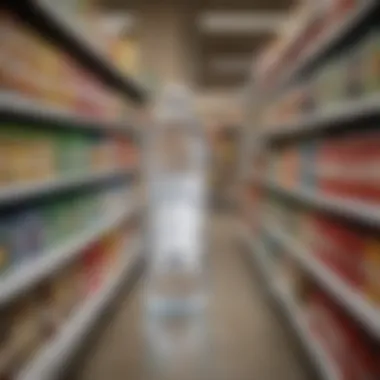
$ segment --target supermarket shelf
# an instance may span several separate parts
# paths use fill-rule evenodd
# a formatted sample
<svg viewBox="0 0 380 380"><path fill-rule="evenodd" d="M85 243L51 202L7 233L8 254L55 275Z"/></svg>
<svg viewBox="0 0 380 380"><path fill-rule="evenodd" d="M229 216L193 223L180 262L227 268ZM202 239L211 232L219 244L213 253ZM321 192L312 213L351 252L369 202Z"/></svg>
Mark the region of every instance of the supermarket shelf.
<svg viewBox="0 0 380 380"><path fill-rule="evenodd" d="M247 232L243 232L245 238L252 250L252 257L258 265L259 269L263 276L266 285L269 291L275 300L282 308L285 314L299 338L319 372L324 380L337 380L340 378L334 365L328 356L325 351L317 341L311 334L303 316L300 313L290 295L283 286L281 287L276 285L267 262L265 259L265 251L257 242L253 242Z"/></svg>
<svg viewBox="0 0 380 380"><path fill-rule="evenodd" d="M125 209L96 222L90 227L76 236L56 247L49 249L39 257L21 264L16 268L3 275L0 280L0 306L5 304L18 297L44 279L52 275L58 270L74 260L83 253L83 249L109 231L116 227L129 217L133 215L137 210L130 206Z"/></svg>
<svg viewBox="0 0 380 380"><path fill-rule="evenodd" d="M339 128L345 125L350 125L364 119L368 119L376 117L380 117L380 95L379 93L359 99L355 99L327 107L320 112L313 113L309 116L303 117L295 121L286 123L278 126L267 127L263 129L263 136L267 139L276 139L297 136L301 134L323 130L327 130Z"/></svg>
<svg viewBox="0 0 380 380"><path fill-rule="evenodd" d="M280 83L284 85L291 82L294 79L308 67L322 57L325 56L343 41L347 35L359 25L365 21L367 17L371 14L378 4L378 0L365 0L358 2L357 6L340 22L335 24L333 28L326 28L326 31L320 36L318 40L311 44L309 47L289 70L285 72L283 78L281 78Z"/></svg>
<svg viewBox="0 0 380 380"><path fill-rule="evenodd" d="M103 289L89 300L85 302L67 323L63 327L59 334L50 341L24 369L18 377L19 380L50 380L59 378L67 364L84 341L104 312L106 311L107 307L120 291L122 286L127 278L133 275L134 270L142 260L142 256L139 253L140 245L134 242L131 249L132 253L128 253L129 257L106 284Z"/></svg>
<svg viewBox="0 0 380 380"><path fill-rule="evenodd" d="M293 256L308 273L313 276L327 292L333 296L336 300L374 336L380 338L380 313L378 309L369 302L364 296L342 280L338 276L289 237L279 228L274 225L274 223L269 223L267 230L277 241L285 247L285 253Z"/></svg>
<svg viewBox="0 0 380 380"><path fill-rule="evenodd" d="M36 197L40 197L45 195L68 190L110 181L114 179L127 177L132 174L123 169L119 169L111 171L110 170L91 173L86 175L84 174L68 177L57 178L41 182L34 182L3 187L0 188L0 206L8 206L12 204Z"/></svg>
<svg viewBox="0 0 380 380"><path fill-rule="evenodd" d="M296 305L288 291L284 287L274 286L274 294L277 300L282 307L288 319L303 345L307 350L310 358L312 359L324 380L339 380L341 377L335 365L317 339L313 337L306 322L305 318Z"/></svg>
<svg viewBox="0 0 380 380"><path fill-rule="evenodd" d="M135 82L135 80L122 74L96 42L91 37L80 24L79 20L75 15L66 13L49 0L7 0L6 5L11 9L23 20L63 48L84 65L87 69L101 78L105 83L122 92L135 101L140 103L145 100L146 94L142 87Z"/></svg>
<svg viewBox="0 0 380 380"><path fill-rule="evenodd" d="M134 126L128 125L127 121L123 122L101 121L99 118L95 119L90 117L79 115L56 106L48 105L39 102L33 99L24 97L15 93L2 91L0 94L0 115L15 120L26 120L31 121L35 120L41 122L48 123L52 127L60 126L106 133L111 132L124 133L128 135L134 131Z"/></svg>
<svg viewBox="0 0 380 380"><path fill-rule="evenodd" d="M321 195L311 190L303 189L286 189L270 181L262 182L262 185L269 190L308 204L321 210L368 225L375 226L380 226L380 208L376 205L365 204L365 203L342 198Z"/></svg>

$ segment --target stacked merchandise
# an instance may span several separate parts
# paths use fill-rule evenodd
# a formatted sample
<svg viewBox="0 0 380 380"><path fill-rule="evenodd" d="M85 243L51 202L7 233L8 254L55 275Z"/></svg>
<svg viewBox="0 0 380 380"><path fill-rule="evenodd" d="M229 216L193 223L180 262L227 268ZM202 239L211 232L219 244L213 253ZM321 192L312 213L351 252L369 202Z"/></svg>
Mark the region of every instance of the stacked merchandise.
<svg viewBox="0 0 380 380"><path fill-rule="evenodd" d="M33 19L34 15L11 8L14 2L9 2L7 9L0 9L0 86L1 90L0 141L0 379L32 378L37 379L60 375L69 353L75 351L92 328L91 322L100 317L126 277L138 263L136 252L137 224L131 219L135 212L134 193L129 174L136 172L139 161L138 148L130 130L122 130L124 116L131 117L137 108L136 99L124 84L113 86L106 73L114 73L114 67L106 67L95 74L83 68L83 56L98 56L90 51L94 45L86 45L75 30L67 34L72 40L63 44L56 32L46 36L45 23ZM51 12L48 22L54 30L62 28L62 24ZM112 62L114 55L99 60L105 65ZM42 0L36 6L50 8L52 4ZM52 360L45 359L45 352L57 353ZM108 47L120 55L121 50L110 43ZM124 73L116 72L115 78L124 78ZM114 122L121 128L109 128ZM76 49L66 48L70 42Z"/></svg>
<svg viewBox="0 0 380 380"><path fill-rule="evenodd" d="M341 25L344 27L348 20L355 17L359 12L367 6L367 0L330 0L332 1L314 2L307 4L300 4L300 8L295 10L295 17L290 20L288 28L284 30L285 38L281 35L281 38L274 43L272 47L263 57L257 66L257 77L259 81L259 86L266 89L275 88L288 73L293 70L296 65L308 59L313 55L318 47L325 44L337 30L337 25ZM293 27L298 24L301 25L301 28ZM268 64L268 56L270 59L270 64Z"/></svg>
<svg viewBox="0 0 380 380"><path fill-rule="evenodd" d="M352 32L341 28L341 40L332 39L331 45L325 45L327 53L321 50L314 63L302 69L303 51L313 51L310 41L317 39L305 32L295 41L303 41L307 49L290 48L280 63L287 67L290 63L287 57L293 57L297 70L289 70L294 76L285 87L280 79L277 83L280 89L276 97L272 95L274 80L268 97L263 96L259 121L263 129L260 134L264 147L253 160L254 177L247 192L256 211L255 234L258 262L265 263L264 274L275 297L284 308L288 317L295 326L316 363L326 379L353 380L380 379L380 312L380 250L379 225L380 184L379 180L380 136L378 126L379 106L370 109L360 106L377 98L380 93L380 36L378 28L372 20L380 11L378 2L372 2L374 12L361 19L354 36L345 39L345 33ZM359 112L352 120L339 113L327 123L324 118L331 110L345 104ZM336 12L343 7L351 12L362 9L364 1L330 1ZM323 33L321 25L330 22L328 18L310 27L315 35ZM306 129L310 114L314 119L313 128ZM260 91L266 90L265 77L260 84ZM289 127L292 133L283 133Z"/></svg>
<svg viewBox="0 0 380 380"><path fill-rule="evenodd" d="M126 259L125 250L129 243L134 232L133 226L127 225L110 232L89 246L81 254L79 260L65 267L57 274L41 283L34 289L3 309L1 313L1 334L0 351L1 355L0 368L0 379L16 379L18 374L38 353L46 343L52 342L63 326L90 300L99 294Z"/></svg>
<svg viewBox="0 0 380 380"><path fill-rule="evenodd" d="M0 216L1 246L0 274L9 275L9 271L15 270L26 261L31 262L44 255L50 254L54 247L58 246L88 230L99 220L110 218L120 212L120 208L125 209L124 202L130 198L130 187L119 186L112 188L83 194L79 193L60 195L30 206L18 207L2 213Z"/></svg>
<svg viewBox="0 0 380 380"><path fill-rule="evenodd" d="M380 202L380 184L378 180L378 163L380 156L380 134L373 125L361 125L362 132L341 133L337 136L321 139L310 138L304 142L299 142L277 149L268 156L268 169L266 174L269 181L287 189L306 189L312 193L335 199L345 199L376 207Z"/></svg>
<svg viewBox="0 0 380 380"><path fill-rule="evenodd" d="M318 70L306 82L283 95L267 108L263 116L262 122L266 125L268 129L296 121L310 114L322 113L331 107L336 106L350 100L368 97L380 91L380 29L376 27L354 46Z"/></svg>
<svg viewBox="0 0 380 380"><path fill-rule="evenodd" d="M141 73L141 66L139 60L139 48L133 27L133 16L125 14L125 18L126 22L123 23L123 15L116 13L105 14L103 10L99 8L94 0L74 0L63 2L59 0L39 0L48 2L48 5L52 12L59 13L62 18L69 20L76 20L82 27L92 39L88 42L92 44L96 43L96 49L100 51L114 63L121 72L138 77Z"/></svg>
<svg viewBox="0 0 380 380"><path fill-rule="evenodd" d="M68 178L80 175L89 175L99 172L107 173L117 170L131 170L136 167L137 155L136 147L131 139L125 136L119 136L89 133L72 130L65 130L33 125L8 123L0 126L0 187L5 188L9 186L31 183L38 183L54 179Z"/></svg>
<svg viewBox="0 0 380 380"><path fill-rule="evenodd" d="M105 121L104 126L107 127L107 122L122 121L126 115L130 118L134 110L133 103L121 97L104 86L101 81L89 72L85 70L69 55L57 47L50 41L43 38L20 22L11 14L3 11L0 16L0 24L1 44L0 87L8 92L15 93L61 110L73 112L73 114L97 118Z"/></svg>
<svg viewBox="0 0 380 380"><path fill-rule="evenodd" d="M264 206L265 221L260 238L264 248L265 260L270 266L275 285L290 296L294 303L295 313L301 314L309 329L313 338L317 340L332 363L339 379L377 379L380 375L378 360L380 347L374 338L364 332L362 328L328 292L322 278L314 280L312 270L304 266L304 261L316 262L332 275L338 278L349 288L375 309L380 306L380 242L377 230L358 225L287 202L281 198L272 196L268 198ZM294 252L296 246L303 257L299 258Z"/></svg>

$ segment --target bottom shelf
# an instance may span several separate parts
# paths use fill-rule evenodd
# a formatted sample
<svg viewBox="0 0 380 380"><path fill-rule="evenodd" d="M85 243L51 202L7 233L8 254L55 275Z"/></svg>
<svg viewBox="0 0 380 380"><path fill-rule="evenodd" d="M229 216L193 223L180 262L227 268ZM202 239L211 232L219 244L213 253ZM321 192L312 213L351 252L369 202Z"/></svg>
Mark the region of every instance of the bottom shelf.
<svg viewBox="0 0 380 380"><path fill-rule="evenodd" d="M101 291L86 302L80 308L73 316L63 327L57 336L47 343L37 355L26 367L17 378L21 380L51 380L57 378L72 356L80 346L91 331L98 320L117 294L127 277L131 276L137 266L143 258L139 255L140 247L139 241L134 241L131 248L128 259L119 267L114 275L110 278Z"/></svg>
<svg viewBox="0 0 380 380"><path fill-rule="evenodd" d="M274 290L274 295L282 307L294 330L296 331L299 338L307 350L309 355L312 359L321 374L323 379L330 380L339 380L340 378L334 364L325 351L322 346L318 343L317 339L313 337L302 313L298 308L289 292L288 293L284 287L277 286L273 286Z"/></svg>
<svg viewBox="0 0 380 380"><path fill-rule="evenodd" d="M294 301L291 295L282 284L276 283L271 275L269 266L265 258L263 249L259 245L254 243L251 237L248 236L248 233L243 233L252 251L252 258L258 266L271 295L280 306L306 350L313 363L323 379L328 380L339 380L340 377L334 364L318 341L312 335L304 317Z"/></svg>

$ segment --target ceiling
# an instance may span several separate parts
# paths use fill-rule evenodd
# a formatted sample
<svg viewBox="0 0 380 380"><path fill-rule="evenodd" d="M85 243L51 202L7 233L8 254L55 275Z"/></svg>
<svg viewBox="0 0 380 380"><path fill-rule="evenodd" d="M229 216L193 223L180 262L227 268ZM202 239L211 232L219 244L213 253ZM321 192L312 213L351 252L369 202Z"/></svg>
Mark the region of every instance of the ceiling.
<svg viewBox="0 0 380 380"><path fill-rule="evenodd" d="M185 0L179 1L190 1L192 10L196 12L196 16L192 33L196 36L199 63L198 64L198 85L202 88L222 87L227 88L240 86L246 81L249 69L254 57L260 53L265 45L275 37L290 8L301 0L298 0ZM99 0L107 9L118 10L134 10L137 4L141 4L141 0ZM165 0L175 2L175 0Z"/></svg>

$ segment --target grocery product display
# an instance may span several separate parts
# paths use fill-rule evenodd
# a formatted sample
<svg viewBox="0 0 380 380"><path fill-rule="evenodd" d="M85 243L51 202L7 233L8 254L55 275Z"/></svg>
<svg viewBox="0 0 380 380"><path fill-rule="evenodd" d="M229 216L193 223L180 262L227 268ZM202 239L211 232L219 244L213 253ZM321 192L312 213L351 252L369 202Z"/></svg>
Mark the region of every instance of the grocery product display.
<svg viewBox="0 0 380 380"><path fill-rule="evenodd" d="M379 184L377 178L377 162L380 150L379 133L372 125L368 130L363 124L361 133L356 131L342 134L338 136L323 139L319 138L311 138L304 142L298 142L269 153L267 160L266 180L283 188L291 190L303 189L313 193L333 199L338 199L359 202L364 205L377 206L379 202Z"/></svg>
<svg viewBox="0 0 380 380"><path fill-rule="evenodd" d="M127 116L132 119L134 111L133 103L110 90L97 78L89 72L83 69L73 58L50 42L22 24L11 14L3 11L1 15L1 33L2 37L1 48L0 83L2 90L9 91L60 109L72 112L76 115L86 116L95 119L100 118L105 121L104 128L108 127L106 121L121 121Z"/></svg>
<svg viewBox="0 0 380 380"><path fill-rule="evenodd" d="M283 38L274 42L258 63L258 79L262 88L269 89L275 89L286 81L292 80L297 75L307 66L312 65L322 55L330 53L332 48L349 34L356 24L362 22L376 7L376 1L368 0L333 0L331 1L314 3L307 6L300 4L291 21L292 25L287 33L286 29ZM300 27L294 28L297 23Z"/></svg>
<svg viewBox="0 0 380 380"><path fill-rule="evenodd" d="M123 169L133 171L136 166L137 152L133 142L128 137L97 134L89 134L84 132L72 130L62 130L54 128L45 128L42 124L40 127L23 124L7 124L1 125L0 138L1 150L0 187L4 188L31 183L42 183L54 179L70 178L81 175L101 172L105 173Z"/></svg>
<svg viewBox="0 0 380 380"><path fill-rule="evenodd" d="M45 370L51 371L48 378L62 372L62 366L51 368L52 362L67 366L68 353L73 352L93 329L93 324L103 313L125 279L129 278L140 260L135 243L138 236L138 226L133 219L133 214L139 211L135 199L135 180L139 165L139 148L131 127L141 105L133 94L126 75L138 73L132 63L135 46L126 40L125 49L121 40L104 38L88 4L77 3L83 14L79 19L103 47L99 51L85 42L70 23L61 24L75 2L59 2L65 9L61 21L51 9L53 2L27 2L18 8L12 2L2 5L0 12L0 119L0 379L43 379ZM125 60L128 48L131 57L119 73L117 60ZM43 358L46 351L54 355L54 360Z"/></svg>
<svg viewBox="0 0 380 380"><path fill-rule="evenodd" d="M316 71L306 82L281 96L264 111L262 122L268 129L296 121L300 118L312 114L322 113L330 107L339 105L350 100L362 97L369 97L378 94L380 90L379 48L380 38L380 32L378 28L373 28L357 43L341 53L339 57L335 57Z"/></svg>
<svg viewBox="0 0 380 380"><path fill-rule="evenodd" d="M2 214L1 219L4 233L2 243L6 258L2 261L6 263L9 269L13 269L26 260L33 260L45 252L49 252L49 248L59 244L74 235L79 233L89 227L95 220L101 216L113 214L123 205L125 199L128 199L128 189L117 188L98 193L93 191L88 194L72 194L56 197L43 203L10 211Z"/></svg>
<svg viewBox="0 0 380 380"><path fill-rule="evenodd" d="M253 248L266 283L287 317L298 333L311 358L324 379L379 379L380 320L379 305L380 284L378 208L379 204L378 157L380 153L378 121L373 110L379 107L375 100L371 111L364 104L379 96L379 31L377 25L363 9L379 12L372 1L331 1L327 11L316 12L292 40L276 61L281 72L267 84L262 70L258 91L267 91L268 96L261 96L258 115L254 121L260 129L257 135L262 147L253 154L251 178L245 191L245 199L249 199L250 207L256 210L255 221L249 224ZM336 37L322 41L330 23L340 25L334 32ZM286 84L280 79L291 72L292 78ZM344 17L352 26L346 31ZM322 44L317 48L313 45L317 40ZM297 133L282 133L288 129ZM351 17L360 13L360 18Z"/></svg>
<svg viewBox="0 0 380 380"><path fill-rule="evenodd" d="M81 307L90 299L95 297L113 274L121 263L126 260L128 253L126 249L131 236L134 232L132 227L127 225L119 228L85 249L80 260L63 269L58 275L44 282L26 296L2 311L2 327L5 331L1 349L2 357L0 373L4 378L11 379L15 378L29 361L33 359L44 346L48 342L53 340L60 330Z"/></svg>

